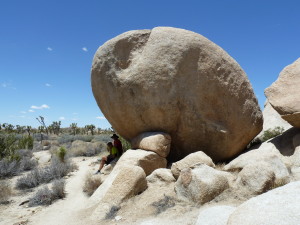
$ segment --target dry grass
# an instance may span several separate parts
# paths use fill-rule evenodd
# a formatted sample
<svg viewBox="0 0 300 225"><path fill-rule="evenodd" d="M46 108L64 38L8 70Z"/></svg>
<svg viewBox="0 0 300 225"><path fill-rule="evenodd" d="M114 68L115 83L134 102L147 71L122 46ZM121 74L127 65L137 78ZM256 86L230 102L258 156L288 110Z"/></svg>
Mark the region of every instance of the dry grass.
<svg viewBox="0 0 300 225"><path fill-rule="evenodd" d="M0 181L0 204L4 204L8 203L8 201L11 195L12 195L12 191L11 187L7 181Z"/></svg>
<svg viewBox="0 0 300 225"><path fill-rule="evenodd" d="M102 183L102 181L100 177L101 176L94 176L90 173L86 175L84 184L83 188L83 192L84 192L89 196L91 196L95 191Z"/></svg>

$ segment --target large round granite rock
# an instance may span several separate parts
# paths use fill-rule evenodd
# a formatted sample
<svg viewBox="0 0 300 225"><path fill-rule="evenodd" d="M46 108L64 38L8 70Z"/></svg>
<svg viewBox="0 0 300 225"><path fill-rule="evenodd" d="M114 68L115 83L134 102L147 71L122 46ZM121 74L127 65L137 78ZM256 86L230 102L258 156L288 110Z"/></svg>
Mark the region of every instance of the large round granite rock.
<svg viewBox="0 0 300 225"><path fill-rule="evenodd" d="M281 116L285 120L291 124L292 126L300 128L300 58L295 61L295 62L288 66L283 69L279 75L278 79L269 87L265 91L265 95L267 96L268 100L273 107Z"/></svg>
<svg viewBox="0 0 300 225"><path fill-rule="evenodd" d="M181 29L166 27L158 27L151 30L137 30L124 33L108 41L99 48L94 56L91 76L93 94L101 110L116 131L127 140L131 140L143 132L156 131L165 132L171 135L171 150L169 156L169 160L178 160L195 151L203 151L216 161L229 159L239 153L262 130L262 114L251 86L246 75L237 62L218 46L204 37L196 33Z"/></svg>

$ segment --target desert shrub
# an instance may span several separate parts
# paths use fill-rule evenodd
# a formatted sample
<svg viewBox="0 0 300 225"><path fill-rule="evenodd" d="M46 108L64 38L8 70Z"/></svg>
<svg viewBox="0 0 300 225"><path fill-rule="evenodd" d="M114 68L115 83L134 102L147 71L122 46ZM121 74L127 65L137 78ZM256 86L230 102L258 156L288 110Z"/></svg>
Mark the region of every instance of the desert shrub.
<svg viewBox="0 0 300 225"><path fill-rule="evenodd" d="M131 149L131 145L127 140L120 136L119 138L122 144L123 150L123 152L125 152L129 149Z"/></svg>
<svg viewBox="0 0 300 225"><path fill-rule="evenodd" d="M65 181L61 179L62 180L56 180L52 182L52 186L51 190L46 186L36 192L36 193L33 197L29 199L29 204L28 204L30 207L40 205L48 205L52 204L52 202L58 199L61 199L65 197Z"/></svg>
<svg viewBox="0 0 300 225"><path fill-rule="evenodd" d="M156 213L159 214L165 211L170 208L174 207L175 205L175 199L169 196L165 195L164 194L164 198L156 202L153 202L152 205L156 209Z"/></svg>
<svg viewBox="0 0 300 225"><path fill-rule="evenodd" d="M58 150L57 154L61 162L64 162L65 161L65 157L67 152L65 148L66 147L60 147Z"/></svg>
<svg viewBox="0 0 300 225"><path fill-rule="evenodd" d="M26 157L30 158L34 155L33 154L32 150L26 149L20 149L16 151L16 154L20 156L20 158Z"/></svg>
<svg viewBox="0 0 300 225"><path fill-rule="evenodd" d="M111 210L106 214L105 219L108 220L115 218L115 217L117 214L117 213L120 209L120 207L118 206L113 206L109 209Z"/></svg>
<svg viewBox="0 0 300 225"><path fill-rule="evenodd" d="M111 138L109 137L112 135L106 134L101 134L99 135L95 135L93 138L92 142L102 142L106 143L111 142Z"/></svg>
<svg viewBox="0 0 300 225"><path fill-rule="evenodd" d="M269 129L265 131L264 132L260 138L262 142L264 142L283 133L284 129L283 127L277 127L279 126L275 127L274 129Z"/></svg>
<svg viewBox="0 0 300 225"><path fill-rule="evenodd" d="M6 181L0 180L0 204L4 204L8 203L8 201L10 197L12 194L12 192L10 184Z"/></svg>
<svg viewBox="0 0 300 225"><path fill-rule="evenodd" d="M42 134L42 135L38 133L34 133L33 135L33 139L36 141L40 141L39 142L43 140L49 140L49 136L44 134Z"/></svg>
<svg viewBox="0 0 300 225"><path fill-rule="evenodd" d="M2 178L14 176L18 175L20 172L20 165L17 160L15 160L11 161L7 159L4 159L0 160L0 178Z"/></svg>
<svg viewBox="0 0 300 225"><path fill-rule="evenodd" d="M30 136L23 136L20 140L19 138L18 145L18 149L33 149L33 141L34 141L32 137Z"/></svg>
<svg viewBox="0 0 300 225"><path fill-rule="evenodd" d="M94 137L93 135L75 135L74 138L74 140L79 140L87 142L91 142Z"/></svg>
<svg viewBox="0 0 300 225"><path fill-rule="evenodd" d="M52 183L52 193L53 199L61 199L65 197L65 181L62 179L58 180L54 180Z"/></svg>
<svg viewBox="0 0 300 225"><path fill-rule="evenodd" d="M29 204L28 204L30 207L40 205L50 205L52 202L52 193L50 189L47 186L37 191L35 195L31 198L29 200Z"/></svg>
<svg viewBox="0 0 300 225"><path fill-rule="evenodd" d="M16 187L19 189L27 189L35 187L43 183L48 183L53 180L58 179L59 179L65 176L70 172L74 171L76 168L75 164L72 163L68 160L64 161L66 162L61 162L57 157L53 157L51 161L51 165L43 168L38 168L32 171L28 174L22 177L17 180Z"/></svg>
<svg viewBox="0 0 300 225"><path fill-rule="evenodd" d="M20 171L28 171L33 169L38 165L37 161L28 157L22 157L19 163L20 163Z"/></svg>
<svg viewBox="0 0 300 225"><path fill-rule="evenodd" d="M72 135L66 134L64 134L60 136L57 141L58 141L59 144L62 145L60 144L70 143L74 141L74 136Z"/></svg>
<svg viewBox="0 0 300 225"><path fill-rule="evenodd" d="M84 192L89 196L91 196L94 192L102 183L102 181L100 177L98 176L93 176L93 175L89 173L85 178L83 189L83 193Z"/></svg>
<svg viewBox="0 0 300 225"><path fill-rule="evenodd" d="M4 134L0 134L0 159L6 158L10 159L15 157L15 153L17 140L16 136L12 134L7 134L9 135Z"/></svg>
<svg viewBox="0 0 300 225"><path fill-rule="evenodd" d="M106 149L106 144L102 142L98 142L94 143L84 143L77 145L73 146L70 150L70 155L74 157L81 156L86 156L88 157L93 156L98 154L104 150Z"/></svg>

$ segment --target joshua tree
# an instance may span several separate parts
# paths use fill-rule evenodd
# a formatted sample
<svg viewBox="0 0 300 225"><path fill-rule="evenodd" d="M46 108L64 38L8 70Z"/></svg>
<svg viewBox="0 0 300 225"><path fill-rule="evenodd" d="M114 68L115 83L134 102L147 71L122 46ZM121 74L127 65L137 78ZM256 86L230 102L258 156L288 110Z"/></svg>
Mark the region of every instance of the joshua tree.
<svg viewBox="0 0 300 225"><path fill-rule="evenodd" d="M44 117L40 116L38 117L40 118L36 118L41 125L42 125L45 129L48 136L48 130L47 126L46 126L44 121Z"/></svg>
<svg viewBox="0 0 300 225"><path fill-rule="evenodd" d="M49 126L49 130L50 128L52 130L54 134L59 135L61 123L61 121L56 121L52 122L53 123Z"/></svg>
<svg viewBox="0 0 300 225"><path fill-rule="evenodd" d="M75 135L78 130L77 123L72 123L70 126L70 127L72 130L73 135Z"/></svg>
<svg viewBox="0 0 300 225"><path fill-rule="evenodd" d="M24 126L16 125L16 129L18 134L23 133L24 133L24 131L26 127Z"/></svg>
<svg viewBox="0 0 300 225"><path fill-rule="evenodd" d="M32 133L30 133L32 129L32 127L30 126L26 126L26 129L25 129L27 132L30 137L30 135Z"/></svg>
<svg viewBox="0 0 300 225"><path fill-rule="evenodd" d="M91 134L94 135L94 129L96 128L95 125L91 124L92 125L86 125L85 128L87 130L87 134L89 130L90 132L91 130Z"/></svg>

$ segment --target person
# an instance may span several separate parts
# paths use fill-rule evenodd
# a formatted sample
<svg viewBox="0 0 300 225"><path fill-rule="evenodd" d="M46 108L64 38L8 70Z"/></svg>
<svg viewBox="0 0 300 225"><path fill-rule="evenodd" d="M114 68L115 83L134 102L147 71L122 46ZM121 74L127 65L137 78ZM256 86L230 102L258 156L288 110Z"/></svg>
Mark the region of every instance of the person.
<svg viewBox="0 0 300 225"><path fill-rule="evenodd" d="M105 156L102 157L99 168L95 174L100 173L101 169L103 168L105 164L109 164L110 163L117 158L119 154L118 155L118 150L117 148L113 146L112 142L108 142L107 145L107 150L109 151L109 155Z"/></svg>
<svg viewBox="0 0 300 225"><path fill-rule="evenodd" d="M118 150L119 158L123 153L123 149L121 141L119 140L119 136L115 134L114 134L110 137L114 140L113 142L113 146L117 148Z"/></svg>

